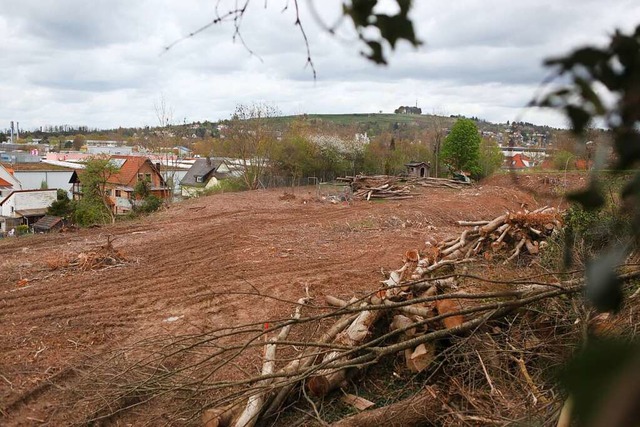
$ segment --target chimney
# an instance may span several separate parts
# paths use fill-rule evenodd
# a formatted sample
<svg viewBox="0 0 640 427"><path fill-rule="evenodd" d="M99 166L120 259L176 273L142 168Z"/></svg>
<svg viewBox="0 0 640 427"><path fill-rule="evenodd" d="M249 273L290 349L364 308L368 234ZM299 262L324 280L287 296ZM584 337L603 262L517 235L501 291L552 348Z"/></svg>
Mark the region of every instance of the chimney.
<svg viewBox="0 0 640 427"><path fill-rule="evenodd" d="M212 164L211 159L208 155L206 158L206 162L208 167L211 167Z"/></svg>

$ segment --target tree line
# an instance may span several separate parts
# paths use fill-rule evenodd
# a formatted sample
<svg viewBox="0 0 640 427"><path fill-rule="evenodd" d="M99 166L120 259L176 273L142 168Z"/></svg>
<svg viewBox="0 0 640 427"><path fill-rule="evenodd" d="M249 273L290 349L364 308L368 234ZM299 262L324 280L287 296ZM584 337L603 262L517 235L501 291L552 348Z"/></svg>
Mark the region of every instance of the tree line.
<svg viewBox="0 0 640 427"><path fill-rule="evenodd" d="M418 161L432 164L432 175L450 176L451 172L463 170L478 179L488 176L502 165L503 159L499 148L494 141L482 138L474 122L468 119L458 119L448 136L444 136L448 130L444 128L426 130L409 138L399 132L396 125L372 138L360 133L356 127L325 127L302 116L290 122L284 127L276 125L277 109L264 105L256 104L251 105L239 105L230 119L222 124L219 137L198 141L193 145L194 153L201 156L228 157L241 160L245 172L242 179L247 188L259 188L261 179L276 176L293 178L314 177L324 181L329 181L341 176L360 174L376 174L399 175L406 172L406 163Z"/></svg>

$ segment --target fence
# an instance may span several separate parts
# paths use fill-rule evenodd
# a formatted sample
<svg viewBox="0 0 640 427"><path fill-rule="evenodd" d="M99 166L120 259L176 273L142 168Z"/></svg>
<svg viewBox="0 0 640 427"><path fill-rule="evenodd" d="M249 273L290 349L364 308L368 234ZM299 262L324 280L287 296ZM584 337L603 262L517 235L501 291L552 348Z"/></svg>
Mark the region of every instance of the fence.
<svg viewBox="0 0 640 427"><path fill-rule="evenodd" d="M316 197L335 197L350 198L351 194L351 189L348 184L337 181L325 181L318 177L313 176L305 177L277 176L269 176L261 180L263 188L282 188L294 194L303 188L305 192L314 191Z"/></svg>

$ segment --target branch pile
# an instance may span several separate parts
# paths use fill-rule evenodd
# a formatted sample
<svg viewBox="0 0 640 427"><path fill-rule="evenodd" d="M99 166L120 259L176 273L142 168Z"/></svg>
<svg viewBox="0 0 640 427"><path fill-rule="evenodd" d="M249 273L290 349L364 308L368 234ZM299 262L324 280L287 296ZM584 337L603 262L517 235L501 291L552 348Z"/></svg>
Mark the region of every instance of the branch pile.
<svg viewBox="0 0 640 427"><path fill-rule="evenodd" d="M142 353L139 345L120 357L127 362L123 375L108 375L108 391L117 395L108 399L101 393L103 408L89 422L102 422L130 407L177 389L188 402L212 396L201 403L205 409L197 414L206 427L270 425L287 425L294 420L281 419L284 406L308 403L307 424L313 424L312 410L320 424L324 423L317 407L330 402L329 394L348 385L366 370L379 374L385 371L380 361L401 357L402 364L392 363L394 371L415 378L416 373L428 373L412 398L383 408L351 394L347 401L365 412L342 420L338 425L388 425L388 414L403 414L403 425L427 425L434 420L440 425L491 423L493 414L521 416L523 408L548 406L556 394L543 386L531 366L546 366L559 359L558 347L570 352L569 338L554 335L561 330L549 318L549 312L559 313L554 321L561 325L566 324L571 300L557 297L579 293L584 287L583 278L575 276L563 282L551 274L551 281L518 279L490 291L464 285L465 275L433 276L434 272L446 265L470 260L472 256L503 251L508 259L513 259L516 248L525 248L528 240L539 249L546 236L561 225L556 210L544 208L531 212L505 214L490 221L462 222L469 227L459 236L421 251L411 250L405 253L402 267L394 271L371 294L348 301L328 294L320 305L308 296L292 303L295 308L290 318L271 321L264 329L260 322L221 328L173 341L166 345L152 341L147 360L130 359L132 354ZM263 349L261 367L251 374L242 355L258 348ZM238 365L244 374L241 379L225 377L225 373ZM529 364L532 357L556 357ZM136 382L122 381L137 372ZM411 412L409 408L418 402L421 410ZM545 304L530 310L520 310L534 304ZM564 328L578 335L579 328ZM124 382L114 387L113 377ZM176 367L186 359L190 365ZM547 316L539 328L540 316ZM446 418L451 424L439 422ZM486 280L475 276L474 281ZM267 295L256 294L263 300Z"/></svg>
<svg viewBox="0 0 640 427"><path fill-rule="evenodd" d="M506 254L505 264L517 258L524 250L531 255L537 255L546 244L546 240L553 232L562 228L561 214L556 208L544 207L531 212L506 213L492 220L480 221L458 221L458 225L470 227L466 229L457 237L443 241L434 246L427 242L426 256L418 261L418 267L411 277L418 280L425 274L433 271L443 265L469 261L481 254L485 259L490 260L497 254Z"/></svg>
<svg viewBox="0 0 640 427"><path fill-rule="evenodd" d="M383 199L400 200L414 197L411 186L405 184L401 184L397 177L383 175L369 176L358 175L354 177L339 178L339 180L348 182L351 188L354 198L367 200L374 199Z"/></svg>
<svg viewBox="0 0 640 427"><path fill-rule="evenodd" d="M107 236L107 243L92 250L81 252L72 256L56 258L48 260L47 264L51 270L62 269L68 269L84 271L89 271L100 270L105 268L121 266L125 264L127 260L123 253L119 250L114 248L111 236Z"/></svg>
<svg viewBox="0 0 640 427"><path fill-rule="evenodd" d="M351 177L337 178L341 181L349 183L353 193L354 198L367 200L374 199L382 199L399 200L411 198L418 194L412 191L417 187L440 188L451 188L458 189L466 187L470 185L469 183L447 179L426 177L422 178L416 177L401 177L382 175L369 176L361 175Z"/></svg>
<svg viewBox="0 0 640 427"><path fill-rule="evenodd" d="M502 317L515 309L543 299L576 292L582 287L581 283L568 283L552 288L517 289L503 292L469 294L456 291L458 284L454 278L430 279L425 277L440 267L489 251L496 252L509 247L509 260L515 258L524 246L534 255L544 238L561 225L555 209L543 208L533 212L506 214L492 220L475 222L459 236L424 251L411 250L405 254L403 267L391 272L381 289L366 298L345 301L333 296L326 296L327 305L338 308L334 314L343 315L318 342L305 343L308 347L296 358L278 371L274 370L275 348L287 336L290 326L287 322L278 336L267 340L262 373L268 377L255 381L255 392L224 407L206 410L202 418L206 426L252 426L260 419L274 415L296 387L301 387L313 396L321 397L345 385L354 374L387 355L402 354L406 370L416 373L423 372L432 366L437 356L437 342L447 336L462 334L479 327L491 319ZM299 305L292 319L300 319ZM378 332L383 318L386 325L382 327L383 333ZM376 189L385 186L378 180Z"/></svg>

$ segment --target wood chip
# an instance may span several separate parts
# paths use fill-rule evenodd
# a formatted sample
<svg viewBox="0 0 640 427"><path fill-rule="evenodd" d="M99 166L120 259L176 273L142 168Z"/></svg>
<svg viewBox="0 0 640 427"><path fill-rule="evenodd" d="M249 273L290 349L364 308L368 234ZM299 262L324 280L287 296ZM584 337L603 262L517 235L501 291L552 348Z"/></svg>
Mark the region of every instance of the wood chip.
<svg viewBox="0 0 640 427"><path fill-rule="evenodd" d="M343 403L347 404L361 411L365 410L375 405L375 403L361 397L351 394L345 394L340 399Z"/></svg>

